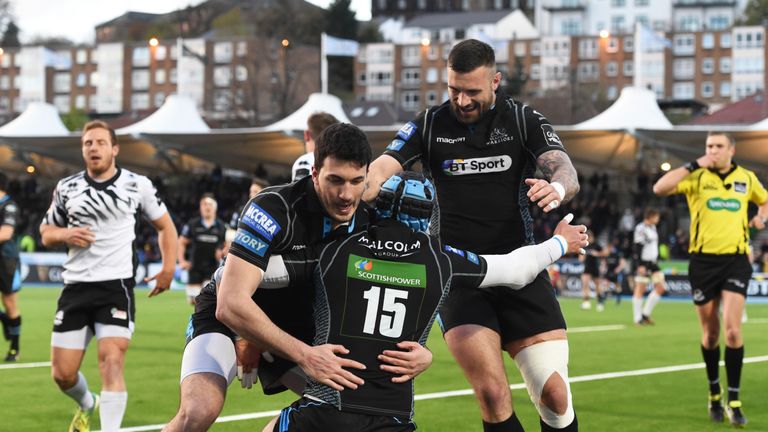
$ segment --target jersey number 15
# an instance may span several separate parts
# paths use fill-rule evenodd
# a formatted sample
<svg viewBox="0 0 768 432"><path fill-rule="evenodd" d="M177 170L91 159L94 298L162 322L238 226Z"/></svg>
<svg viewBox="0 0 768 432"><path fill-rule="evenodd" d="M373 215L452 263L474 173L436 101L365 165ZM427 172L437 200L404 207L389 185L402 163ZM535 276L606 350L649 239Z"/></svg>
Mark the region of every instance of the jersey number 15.
<svg viewBox="0 0 768 432"><path fill-rule="evenodd" d="M363 296L367 301L367 305L365 318L363 332L369 334L374 334L377 321L379 322L379 333L384 336L392 338L397 338L402 335L406 311L406 306L404 302L408 297L408 291L389 288L384 288L383 302L380 308L380 300L382 288L372 285L370 289L363 292Z"/></svg>

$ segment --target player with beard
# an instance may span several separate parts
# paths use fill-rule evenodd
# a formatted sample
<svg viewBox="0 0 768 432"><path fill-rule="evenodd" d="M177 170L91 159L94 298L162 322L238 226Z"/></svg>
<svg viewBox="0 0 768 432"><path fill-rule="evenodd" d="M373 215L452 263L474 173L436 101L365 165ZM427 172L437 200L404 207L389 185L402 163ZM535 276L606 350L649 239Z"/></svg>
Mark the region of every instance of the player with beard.
<svg viewBox="0 0 768 432"><path fill-rule="evenodd" d="M487 254L502 254L524 245L534 244L532 217L528 207L532 201L547 213L574 196L579 188L576 173L557 133L542 114L504 94L500 89L501 73L497 71L494 50L485 43L470 39L456 44L449 53L447 74L449 100L437 107L431 107L401 128L385 152L372 163L366 202L375 198L381 184L393 174L420 160L425 174L436 185L437 206L430 229L439 234L440 240L461 249ZM440 313L446 341L472 386L480 406L484 431L521 431L522 427L514 413L504 363L499 351L504 350L516 361L540 416L542 431L576 431L578 427L567 377L568 349L564 318L545 271L532 283L518 291L499 288L457 291L450 294ZM545 179L533 178L537 166Z"/></svg>
<svg viewBox="0 0 768 432"><path fill-rule="evenodd" d="M158 274L144 281L155 280L156 284L149 296L154 296L169 289L175 268L177 232L164 203L157 195L156 189L149 179L117 166L116 159L120 148L113 130L103 121L91 121L84 126L81 141L85 170L59 181L54 191L51 205L40 227L42 242L47 247L63 243L68 249L63 275L65 286L59 298L51 341L52 376L61 391L78 404L78 409L68 431L88 432L90 420L100 401L101 430L111 432L119 429L127 404L127 391L123 372L126 353L133 333L135 312L134 291L137 260L133 244L136 225L140 216L146 217L158 232L158 241L162 257L162 269ZM98 362L102 383L100 397L90 392L85 377L79 370L89 343L94 334L98 341Z"/></svg>

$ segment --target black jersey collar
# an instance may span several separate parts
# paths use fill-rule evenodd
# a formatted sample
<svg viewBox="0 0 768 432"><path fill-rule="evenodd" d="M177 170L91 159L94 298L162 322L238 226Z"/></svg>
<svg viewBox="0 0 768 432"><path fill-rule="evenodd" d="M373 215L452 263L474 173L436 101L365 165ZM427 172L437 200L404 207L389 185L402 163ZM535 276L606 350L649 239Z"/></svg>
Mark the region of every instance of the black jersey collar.
<svg viewBox="0 0 768 432"><path fill-rule="evenodd" d="M92 187L98 190L104 190L113 184L121 174L121 168L118 166L116 166L116 172L114 176L107 180L102 182L98 182L89 176L87 169L84 172L84 177L88 184Z"/></svg>
<svg viewBox="0 0 768 432"><path fill-rule="evenodd" d="M736 162L732 161L731 163L731 167L730 168L726 173L722 174L716 170L711 168L707 169L711 172L716 175L723 181L738 168L738 166Z"/></svg>

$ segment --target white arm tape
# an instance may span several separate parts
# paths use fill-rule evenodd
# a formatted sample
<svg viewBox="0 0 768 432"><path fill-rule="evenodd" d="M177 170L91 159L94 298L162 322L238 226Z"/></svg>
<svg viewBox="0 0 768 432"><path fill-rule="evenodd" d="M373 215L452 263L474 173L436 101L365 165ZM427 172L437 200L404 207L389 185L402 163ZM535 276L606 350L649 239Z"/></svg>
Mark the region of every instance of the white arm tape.
<svg viewBox="0 0 768 432"><path fill-rule="evenodd" d="M506 286L513 289L519 289L531 283L541 271L564 255L568 244L563 236L557 235L539 245L524 246L504 255L481 255L487 261L487 272L479 288L493 286Z"/></svg>
<svg viewBox="0 0 768 432"><path fill-rule="evenodd" d="M281 255L272 255L269 260L267 268L263 275L262 281L259 286L259 289L271 289L284 288L288 286L290 281L290 277L282 257Z"/></svg>
<svg viewBox="0 0 768 432"><path fill-rule="evenodd" d="M563 185L558 182L551 182L550 185L555 189L559 196L559 200L562 202L565 196L565 190Z"/></svg>

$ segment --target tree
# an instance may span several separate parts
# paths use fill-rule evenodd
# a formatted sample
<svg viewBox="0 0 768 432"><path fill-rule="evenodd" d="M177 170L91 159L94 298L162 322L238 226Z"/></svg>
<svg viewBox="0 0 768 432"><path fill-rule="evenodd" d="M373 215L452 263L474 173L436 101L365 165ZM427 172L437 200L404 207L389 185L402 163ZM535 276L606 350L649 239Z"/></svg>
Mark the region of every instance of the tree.
<svg viewBox="0 0 768 432"><path fill-rule="evenodd" d="M13 22L15 21L10 21L6 28L1 40L0 41L0 47L5 49L10 48L17 48L22 47L18 37L19 31L19 27Z"/></svg>
<svg viewBox="0 0 768 432"><path fill-rule="evenodd" d="M351 0L336 0L329 6L326 16L326 24L325 31L328 35L345 39L351 39L356 40L358 35L358 23L353 12L350 9ZM351 94L353 89L354 77L354 57L332 57L328 59L328 86L329 92L340 94Z"/></svg>
<svg viewBox="0 0 768 432"><path fill-rule="evenodd" d="M61 115L62 121L68 130L72 131L81 130L82 128L90 119L86 113L82 110L78 109L72 109L67 113Z"/></svg>
<svg viewBox="0 0 768 432"><path fill-rule="evenodd" d="M765 25L768 21L768 0L749 0L744 11L744 18L738 21L740 25Z"/></svg>
<svg viewBox="0 0 768 432"><path fill-rule="evenodd" d="M529 78L528 74L525 72L522 57L516 56L514 63L514 70L507 80L507 84L503 90L509 95L517 97L523 94L523 90Z"/></svg>

